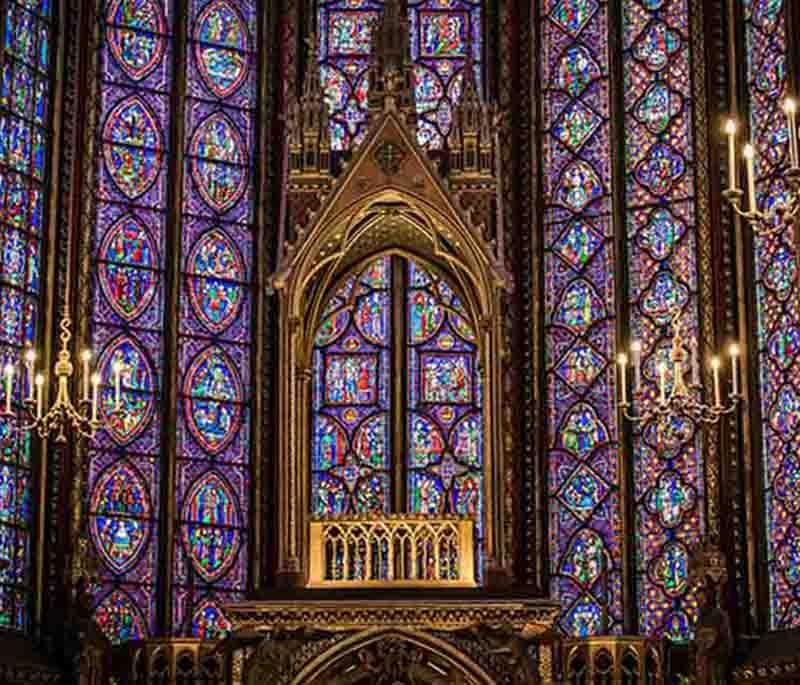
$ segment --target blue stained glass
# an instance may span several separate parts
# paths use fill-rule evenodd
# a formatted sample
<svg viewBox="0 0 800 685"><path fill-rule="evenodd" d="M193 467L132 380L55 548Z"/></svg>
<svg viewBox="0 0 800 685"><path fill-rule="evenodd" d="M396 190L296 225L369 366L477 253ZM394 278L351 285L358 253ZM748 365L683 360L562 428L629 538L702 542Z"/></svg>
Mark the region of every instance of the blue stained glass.
<svg viewBox="0 0 800 685"><path fill-rule="evenodd" d="M756 301L758 309L759 383L763 429L762 438L765 525L769 584L769 624L774 631L800 627L800 555L796 528L798 509L797 497L800 469L797 457L796 428L800 423L800 367L797 362L797 353L800 349L800 295L796 286L797 257L789 234L755 237ZM784 0L744 0L747 57L747 93L749 101L750 135L756 150L758 185L770 189L770 195L778 197L786 192L782 178L788 165L788 149L785 122L780 103L789 91L786 61L789 50L788 2ZM758 200L764 209L769 199L762 196Z"/></svg>
<svg viewBox="0 0 800 685"><path fill-rule="evenodd" d="M313 507L317 514L352 511L386 510L391 503L388 470L391 456L389 440L389 398L391 323L390 260L382 258L367 265L357 277L362 287L340 287L322 319L317 329L313 368L314 380L314 423L312 435Z"/></svg>
<svg viewBox="0 0 800 685"><path fill-rule="evenodd" d="M49 1L9 0L5 6L5 27L0 84L0 106L4 111L0 121L0 281L0 356L5 361L20 361L24 344L34 344L39 312L42 215L43 198L47 190L44 183L49 156L50 42L53 29ZM16 437L13 418L2 417L0 421L0 558L10 562L8 569L0 572L0 629L27 630L30 578L30 548L29 531L33 509L30 486L30 441ZM14 396L18 400L22 387L15 383Z"/></svg>
<svg viewBox="0 0 800 685"><path fill-rule="evenodd" d="M419 120L418 141L426 148L440 149L452 125L453 107L460 97L467 55L471 52L479 89L481 81L481 0L455 0L443 4L440 0L410 0L407 7L410 30L411 55L416 64L415 93ZM322 85L331 114L331 137L333 150L346 150L363 136L366 119L368 85L366 76L372 44L372 34L382 14L384 0L323 0L319 5L318 15L320 72Z"/></svg>

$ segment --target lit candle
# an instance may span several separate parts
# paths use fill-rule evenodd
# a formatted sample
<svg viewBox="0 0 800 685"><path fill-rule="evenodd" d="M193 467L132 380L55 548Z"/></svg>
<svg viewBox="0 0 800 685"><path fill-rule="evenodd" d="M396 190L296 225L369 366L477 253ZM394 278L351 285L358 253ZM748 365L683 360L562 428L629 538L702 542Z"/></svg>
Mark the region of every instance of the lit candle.
<svg viewBox="0 0 800 685"><path fill-rule="evenodd" d="M714 406L717 407L721 406L720 377L719 373L720 367L720 361L719 357L715 356L711 359L711 365L713 373L714 397Z"/></svg>
<svg viewBox="0 0 800 685"><path fill-rule="evenodd" d="M796 116L797 105L794 99L790 98L786 98L784 102L784 111L787 117L789 140L790 165L793 169L798 167L798 142Z"/></svg>
<svg viewBox="0 0 800 685"><path fill-rule="evenodd" d="M101 378L99 373L94 373L91 378L92 388L91 420L94 424L97 422L99 389Z"/></svg>
<svg viewBox="0 0 800 685"><path fill-rule="evenodd" d="M639 391L641 383L641 357L642 345L640 341L634 340L631 344L631 350L633 361L633 392L636 393Z"/></svg>
<svg viewBox="0 0 800 685"><path fill-rule="evenodd" d="M115 411L119 411L121 404L121 382L122 364L119 362L115 362L113 366L113 370L115 390L114 400L115 404Z"/></svg>
<svg viewBox="0 0 800 685"><path fill-rule="evenodd" d="M736 121L732 118L727 118L725 125L725 130L728 140L728 159L729 181L729 187L732 191L736 189L736 132L737 128Z"/></svg>
<svg viewBox="0 0 800 685"><path fill-rule="evenodd" d="M743 150L743 155L746 161L747 181L748 187L749 209L752 213L756 211L755 173L755 164L754 160L755 156L755 150L752 144L747 143Z"/></svg>
<svg viewBox="0 0 800 685"><path fill-rule="evenodd" d="M618 361L620 372L621 402L622 405L627 405L627 364L628 360L626 354L622 353L618 355Z"/></svg>
<svg viewBox="0 0 800 685"><path fill-rule="evenodd" d="M5 381L5 393L6 397L5 408L5 413L10 416L11 412L11 406L14 371L14 367L11 363L7 363L4 369Z"/></svg>
<svg viewBox="0 0 800 685"><path fill-rule="evenodd" d="M659 381L660 393L660 399L661 403L666 404L667 400L667 366L665 362L662 362L658 364Z"/></svg>
<svg viewBox="0 0 800 685"><path fill-rule="evenodd" d="M35 378L36 391L37 399L37 419L41 419L43 415L43 398L44 376L41 374L37 374Z"/></svg>
<svg viewBox="0 0 800 685"><path fill-rule="evenodd" d="M692 346L691 353L692 375L692 384L696 386L700 384L699 360L697 350L697 346L696 344Z"/></svg>
<svg viewBox="0 0 800 685"><path fill-rule="evenodd" d="M90 362L92 355L91 350L86 349L82 352L81 356L83 364L83 401L89 401L90 374Z"/></svg>
<svg viewBox="0 0 800 685"><path fill-rule="evenodd" d="M733 396L738 396L739 392L739 365L740 349L737 343L733 343L730 347L730 352L732 367L732 392Z"/></svg>
<svg viewBox="0 0 800 685"><path fill-rule="evenodd" d="M31 348L27 348L25 355L26 379L28 391L27 394L27 402L34 402L34 366L36 355L35 351Z"/></svg>

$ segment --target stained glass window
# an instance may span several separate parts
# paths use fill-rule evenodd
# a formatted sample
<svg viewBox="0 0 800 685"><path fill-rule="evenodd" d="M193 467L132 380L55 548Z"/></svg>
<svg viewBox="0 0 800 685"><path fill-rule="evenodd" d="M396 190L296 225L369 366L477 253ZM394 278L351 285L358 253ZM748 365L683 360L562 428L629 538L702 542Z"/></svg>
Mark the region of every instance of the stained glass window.
<svg viewBox="0 0 800 685"><path fill-rule="evenodd" d="M460 298L444 280L414 262L408 264L407 295L408 393L406 422L408 435L407 474L408 511L425 514L451 513L474 516L478 526L478 538L482 537L483 490L482 486L483 446L482 389L475 332Z"/></svg>
<svg viewBox="0 0 800 685"><path fill-rule="evenodd" d="M50 69L52 61L52 7L49 0L7 0L4 8L4 23L0 84L0 246L0 364L13 363L19 370L24 345L33 344L39 315L40 271L46 189L50 117ZM25 630L28 624L28 595L30 578L31 520L31 441L14 431L14 419L2 418L0 422L0 559L8 564L0 573L0 629ZM28 390L17 383L14 388L15 397Z"/></svg>
<svg viewBox="0 0 800 685"><path fill-rule="evenodd" d="M483 452L482 387L475 333L460 296L432 269L402 258L381 257L344 279L324 307L316 333L313 360L312 486L311 509L317 515L399 510L433 515L446 513L475 516L481 537L483 504ZM396 474L405 474L406 503L392 489ZM405 437L392 432L398 415L406 427ZM391 403L398 386L405 401L401 407Z"/></svg>
<svg viewBox="0 0 800 685"><path fill-rule="evenodd" d="M615 343L615 260L611 214L611 167L609 105L608 9L606 3L542 1L542 73L545 135L544 142L545 235L546 249L545 265L547 373L547 424L551 595L562 603L560 626L569 635L584 636L620 629L622 614L621 589L621 521L613 359Z"/></svg>
<svg viewBox="0 0 800 685"><path fill-rule="evenodd" d="M216 640L230 628L221 605L241 598L247 582L247 522L249 514L249 450L252 318L254 139L256 76L254 49L256 15L254 0L195 0L190 5L187 84L189 89L184 111L186 131L181 258L183 291L180 301L178 356L180 400L178 416L177 509L181 523L176 548L174 631Z"/></svg>
<svg viewBox="0 0 800 685"><path fill-rule="evenodd" d="M623 4L623 47L625 122L626 215L631 311L631 335L642 342L643 391L652 398L656 392L656 365L669 355L670 311L680 307L687 340L699 340L697 289L697 241L695 225L694 146L688 0L626 0ZM657 421L645 426L634 437L634 479L637 593L640 632L649 635L665 635L677 640L689 639L697 613L697 598L687 578L690 549L702 539L704 526L702 500L704 488L700 437L696 425L681 416L659 431Z"/></svg>
<svg viewBox="0 0 800 685"><path fill-rule="evenodd" d="M100 626L113 641L145 638L155 630L155 596L159 534L157 528L161 471L164 465L161 445L162 360L164 356L164 283L170 117L169 96L172 86L172 8L169 0L108 0L103 7L99 61L102 76L97 141L96 225L92 255L95 275L92 345L99 355L97 363L104 383L101 403L108 426L92 441L89 471L90 533L102 566L96 601L96 617ZM113 365L121 364L122 412L114 412Z"/></svg>
<svg viewBox="0 0 800 685"><path fill-rule="evenodd" d="M411 56L415 63L415 94L419 118L418 137L421 145L440 149L452 123L452 108L461 96L464 64L471 51L478 84L481 82L482 31L480 0L410 0L407 4L410 29ZM368 68L372 42L372 33L382 14L383 0L320 0L318 10L319 54L322 83L331 116L331 137L333 150L345 150L362 137L367 114Z"/></svg>
<svg viewBox="0 0 800 685"><path fill-rule="evenodd" d="M347 278L327 306L316 334L313 360L314 406L312 481L312 511L322 515L376 511L388 511L391 507L390 386L392 333L391 324L391 260L386 258L372 262L362 273Z"/></svg>
<svg viewBox="0 0 800 685"><path fill-rule="evenodd" d="M251 355L252 334L255 111L255 3L247 0L194 0L188 4L183 78L174 70L174 10L169 0L107 0L101 20L99 120L97 138L96 226L92 256L95 284L92 308L92 342L103 381L102 406L108 425L91 444L88 505L91 537L102 566L96 601L96 619L114 643L169 632L215 639L230 629L221 605L241 597L247 581L248 548ZM164 590L172 600L167 625L156 605L163 541L168 534L174 540L172 586ZM161 484L174 478L175 520L168 530L162 520ZM165 284L179 283L177 323L166 325L170 304ZM114 411L112 368L121 362L122 411ZM167 398L176 397L176 430L162 425ZM183 160L178 193L167 173L176 155ZM168 148L180 120L184 145L179 154ZM178 360L170 375L165 377L165 358ZM166 218L175 216L174 203L181 214L179 228ZM175 455L162 447L171 444L166 431L174 435ZM179 101L182 117L173 111ZM176 388L166 381L175 376Z"/></svg>
<svg viewBox="0 0 800 685"><path fill-rule="evenodd" d="M800 482L800 444L795 437L800 427L800 365L797 360L800 349L800 300L796 285L797 259L791 232L755 238L756 292L762 421L767 542L770 595L770 621L772 629L787 629L800 626L800 531L797 525L798 502L797 495ZM750 136L756 146L758 201L761 209L787 192L782 173L787 166L787 139L784 115L780 105L787 92L786 60L787 56L786 14L787 4L784 0L764 2L744 0L747 56Z"/></svg>

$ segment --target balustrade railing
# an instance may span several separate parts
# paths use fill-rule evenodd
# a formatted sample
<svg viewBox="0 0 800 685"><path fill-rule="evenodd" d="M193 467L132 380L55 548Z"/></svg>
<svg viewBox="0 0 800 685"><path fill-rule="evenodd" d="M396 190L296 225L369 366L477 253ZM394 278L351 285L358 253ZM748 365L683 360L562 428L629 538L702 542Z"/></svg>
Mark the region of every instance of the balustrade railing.
<svg viewBox="0 0 800 685"><path fill-rule="evenodd" d="M395 514L378 516L340 517L313 519L310 524L310 568L308 588L340 587L476 587L474 525L473 519L454 517L425 517L420 515Z"/></svg>

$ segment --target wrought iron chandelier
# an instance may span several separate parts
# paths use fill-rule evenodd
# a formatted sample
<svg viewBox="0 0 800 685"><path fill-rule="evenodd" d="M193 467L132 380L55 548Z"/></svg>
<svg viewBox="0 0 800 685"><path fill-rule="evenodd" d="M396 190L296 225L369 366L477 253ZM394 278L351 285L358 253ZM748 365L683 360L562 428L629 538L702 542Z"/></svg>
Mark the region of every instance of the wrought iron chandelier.
<svg viewBox="0 0 800 685"><path fill-rule="evenodd" d="M2 387L3 405L0 414L17 422L16 430L23 432L36 431L43 440L52 437L58 442L66 442L70 430L79 438L92 438L104 422L98 415L100 399L101 374L91 369L92 351L88 349L83 350L80 357L81 381L80 399L74 400L78 395L75 385L79 380L71 349L72 335L70 309L71 278L70 267L65 270L63 312L60 324L60 347L54 367L56 386L55 400L49 408L44 407L44 389L47 379L44 373L36 369L36 352L32 346L27 347L24 354L23 369L19 370L11 361L4 366ZM121 380L123 368L119 361L114 361L112 368L114 387L112 415L121 413ZM68 263L71 255L71 226L68 230L65 249ZM15 379L19 386L20 402L14 403Z"/></svg>
<svg viewBox="0 0 800 685"><path fill-rule="evenodd" d="M746 173L746 192L737 186L738 169L737 158L737 121L732 117L727 119L724 129L728 143L728 187L723 194L737 214L747 221L758 236L764 237L780 233L793 225L795 245L800 249L800 153L798 145L797 111L799 105L794 98L785 98L783 105L783 110L786 116L789 159L789 167L784 173L786 192L783 197L771 197L761 205L766 208L759 209L756 185L756 153L754 145L750 143L745 144L742 150ZM747 197L747 209L741 208L745 193Z"/></svg>
<svg viewBox="0 0 800 685"><path fill-rule="evenodd" d="M619 398L618 405L625 419L636 424L645 424L655 420L662 422L674 417L685 417L704 424L716 424L723 416L733 413L741 399L739 378L740 370L740 350L737 344L731 344L729 350L731 365L731 389L724 405L722 399L720 371L722 364L719 356L711 357L710 364L713 380L713 402L704 402L705 389L700 379L700 364L696 346L691 345L681 330L681 310L677 308L671 312L670 322L672 333L668 358L656 363L657 385L657 394L642 385L642 342L634 340L630 347L630 358L623 352L618 357L619 381Z"/></svg>

